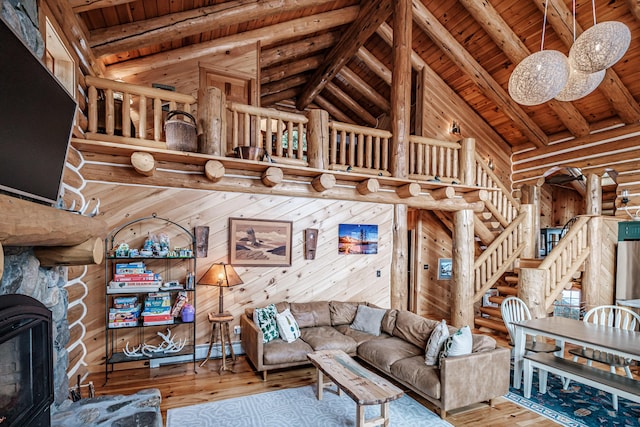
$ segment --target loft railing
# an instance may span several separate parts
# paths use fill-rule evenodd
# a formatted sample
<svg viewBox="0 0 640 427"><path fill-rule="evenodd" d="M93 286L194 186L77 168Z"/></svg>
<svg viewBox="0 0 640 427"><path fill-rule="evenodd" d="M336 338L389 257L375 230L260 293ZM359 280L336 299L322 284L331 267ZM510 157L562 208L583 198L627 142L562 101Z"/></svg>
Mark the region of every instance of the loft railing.
<svg viewBox="0 0 640 427"><path fill-rule="evenodd" d="M409 139L409 177L413 179L422 180L435 180L450 183L461 183L460 157L461 143L457 142L450 142L412 135Z"/></svg>
<svg viewBox="0 0 640 427"><path fill-rule="evenodd" d="M377 175L390 176L389 167L389 153L392 134L387 131L332 121L329 125L329 169L336 170L346 170Z"/></svg>
<svg viewBox="0 0 640 427"><path fill-rule="evenodd" d="M86 75L85 80L88 87L88 131L86 135L87 139L102 140L159 148L165 148L163 131L165 111L180 110L191 114L196 103L196 99L192 96L165 90L120 82Z"/></svg>
<svg viewBox="0 0 640 427"><path fill-rule="evenodd" d="M512 267L515 260L521 256L526 246L526 242L523 236L523 230L526 225L527 214L523 212L510 223L505 229L487 248L474 262L474 302L479 301L485 294L500 278L504 273Z"/></svg>

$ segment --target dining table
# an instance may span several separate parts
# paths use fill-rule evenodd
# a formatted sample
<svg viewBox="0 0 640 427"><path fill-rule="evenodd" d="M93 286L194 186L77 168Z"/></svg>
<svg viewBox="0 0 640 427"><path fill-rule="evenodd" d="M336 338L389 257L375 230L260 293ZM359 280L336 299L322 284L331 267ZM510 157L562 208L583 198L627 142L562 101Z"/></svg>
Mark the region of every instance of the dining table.
<svg viewBox="0 0 640 427"><path fill-rule="evenodd" d="M514 366L513 387L519 389L522 381L523 365L523 359L525 352L525 344L527 335L543 336L551 339L555 339L557 343L570 343L618 355L622 357L634 360L640 360L640 332L589 323L569 318L553 316L549 317L513 322L516 332L514 342Z"/></svg>

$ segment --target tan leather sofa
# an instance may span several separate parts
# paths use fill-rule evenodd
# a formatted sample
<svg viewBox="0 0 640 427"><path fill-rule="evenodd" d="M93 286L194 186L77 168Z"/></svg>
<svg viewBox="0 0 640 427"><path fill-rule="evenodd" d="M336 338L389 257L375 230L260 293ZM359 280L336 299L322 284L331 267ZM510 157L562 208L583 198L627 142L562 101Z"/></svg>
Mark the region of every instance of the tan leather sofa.
<svg viewBox="0 0 640 427"><path fill-rule="evenodd" d="M510 349L496 346L496 341L490 336L473 334L473 352L468 355L443 358L438 366L426 366L425 361L425 347L431 332L439 322L425 318L404 310L387 310L382 322L380 335L376 336L350 328L359 304L367 304L354 302L321 301L308 303L293 303L283 302L275 304L279 313L289 308L300 328L301 337L290 344L279 338L263 345L263 334L253 321L253 310L247 309L241 318L243 350L258 372L262 372L265 380L268 370L284 368L308 364L307 354L317 350L340 349L364 362L436 405L443 419L447 411L485 401L490 401L508 392L510 367ZM449 327L451 333L457 328Z"/></svg>

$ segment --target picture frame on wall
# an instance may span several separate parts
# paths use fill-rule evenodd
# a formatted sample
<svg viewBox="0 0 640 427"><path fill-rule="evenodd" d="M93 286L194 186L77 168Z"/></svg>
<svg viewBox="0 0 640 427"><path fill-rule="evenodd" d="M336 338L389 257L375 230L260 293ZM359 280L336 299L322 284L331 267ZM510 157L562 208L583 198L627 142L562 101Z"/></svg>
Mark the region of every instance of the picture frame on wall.
<svg viewBox="0 0 640 427"><path fill-rule="evenodd" d="M229 218L229 264L236 266L291 266L292 258L292 222L288 221L257 219Z"/></svg>
<svg viewBox="0 0 640 427"><path fill-rule="evenodd" d="M437 280L452 280L452 258L438 258L438 267Z"/></svg>

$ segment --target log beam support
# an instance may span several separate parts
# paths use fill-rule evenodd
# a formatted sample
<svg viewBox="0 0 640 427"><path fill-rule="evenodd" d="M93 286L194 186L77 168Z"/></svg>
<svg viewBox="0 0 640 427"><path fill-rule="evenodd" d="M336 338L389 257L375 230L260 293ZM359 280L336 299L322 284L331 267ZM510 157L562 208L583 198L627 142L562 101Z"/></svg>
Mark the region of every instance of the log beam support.
<svg viewBox="0 0 640 427"><path fill-rule="evenodd" d="M204 169L205 175L211 182L217 182L221 180L224 176L225 172L225 168L223 164L219 161L215 160L210 160L205 163Z"/></svg>
<svg viewBox="0 0 640 427"><path fill-rule="evenodd" d="M311 184L314 189L318 192L322 192L333 188L336 183L336 179L334 175L330 174L321 174L313 179Z"/></svg>
<svg viewBox="0 0 640 427"><path fill-rule="evenodd" d="M378 192L380 188L379 180L372 178L361 182L355 186L359 194L365 195Z"/></svg>
<svg viewBox="0 0 640 427"><path fill-rule="evenodd" d="M266 169L262 175L261 180L264 185L268 187L273 187L279 184L283 181L284 176L283 172L280 168L274 167L270 167Z"/></svg>
<svg viewBox="0 0 640 427"><path fill-rule="evenodd" d="M404 198L415 197L419 195L421 191L421 186L417 183L409 183L396 189L396 193L397 193L399 197Z"/></svg>
<svg viewBox="0 0 640 427"><path fill-rule="evenodd" d="M136 172L144 176L153 176L155 169L155 161L153 155L149 153L145 152L134 152L131 156L131 163Z"/></svg>
<svg viewBox="0 0 640 427"><path fill-rule="evenodd" d="M44 267L100 264L104 257L104 247L103 240L99 238L92 238L80 244L72 246L50 247L35 247L34 254L40 262L40 265Z"/></svg>
<svg viewBox="0 0 640 427"><path fill-rule="evenodd" d="M454 198L455 194L455 189L452 187L450 187L446 186L448 187L444 187L430 191L430 193L429 193L434 200L450 199Z"/></svg>

